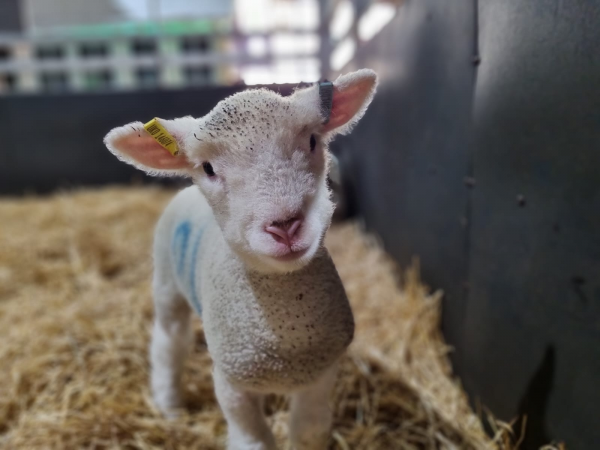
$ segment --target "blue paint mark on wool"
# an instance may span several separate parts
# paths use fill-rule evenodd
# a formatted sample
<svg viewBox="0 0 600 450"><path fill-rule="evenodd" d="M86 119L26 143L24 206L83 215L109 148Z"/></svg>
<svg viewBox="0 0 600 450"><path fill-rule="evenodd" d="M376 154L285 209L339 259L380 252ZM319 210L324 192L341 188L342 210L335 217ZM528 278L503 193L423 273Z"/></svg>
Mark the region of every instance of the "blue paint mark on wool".
<svg viewBox="0 0 600 450"><path fill-rule="evenodd" d="M198 262L198 253L202 236L204 231L205 226L202 226L198 231L198 235L194 243L190 267L190 282L191 300L192 304L198 315L202 316L202 307L200 301L198 297L197 290L200 287L196 285L196 266Z"/></svg>
<svg viewBox="0 0 600 450"><path fill-rule="evenodd" d="M185 264L185 258L188 245L189 238L191 230L191 225L189 221L184 221L179 224L176 229L173 237L172 244L172 252L174 257L177 261L177 275L182 276L184 270Z"/></svg>
<svg viewBox="0 0 600 450"><path fill-rule="evenodd" d="M201 303L198 294L198 289L196 277L196 269L199 257L199 251L201 240L206 224L201 225L198 229L193 243L190 264L190 269L188 273L189 280L185 280L186 264L186 257L192 231L192 224L188 221L183 221L177 225L173 236L172 245L172 252L176 265L177 274L180 279L189 286L189 300L197 314L201 316L202 310Z"/></svg>

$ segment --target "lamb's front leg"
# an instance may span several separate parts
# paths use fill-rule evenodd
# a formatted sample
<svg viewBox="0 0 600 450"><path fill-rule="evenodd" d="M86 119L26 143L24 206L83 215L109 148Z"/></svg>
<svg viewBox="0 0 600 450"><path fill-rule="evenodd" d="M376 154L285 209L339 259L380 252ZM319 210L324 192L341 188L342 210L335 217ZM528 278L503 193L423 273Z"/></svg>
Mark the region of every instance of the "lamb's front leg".
<svg viewBox="0 0 600 450"><path fill-rule="evenodd" d="M332 413L330 405L331 392L337 376L337 367L333 366L314 384L292 394L291 403L290 437L294 450L326 450L330 437L332 420Z"/></svg>
<svg viewBox="0 0 600 450"><path fill-rule="evenodd" d="M230 384L216 368L213 374L216 396L228 424L228 450L276 450L274 437L265 420L263 410L263 404L264 396L256 393L244 391Z"/></svg>

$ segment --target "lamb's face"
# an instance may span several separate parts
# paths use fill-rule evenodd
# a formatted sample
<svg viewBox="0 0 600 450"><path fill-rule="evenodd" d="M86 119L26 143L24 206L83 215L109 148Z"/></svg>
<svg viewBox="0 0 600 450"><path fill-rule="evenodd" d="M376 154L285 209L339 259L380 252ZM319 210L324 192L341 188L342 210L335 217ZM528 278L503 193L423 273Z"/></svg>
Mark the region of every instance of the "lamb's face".
<svg viewBox="0 0 600 450"><path fill-rule="evenodd" d="M192 178L202 191L213 209L216 218L230 247L252 267L258 270L287 272L301 268L313 258L329 225L333 210L326 182L328 160L327 143L336 133L347 133L364 113L374 94L377 82L376 74L367 68L339 77L333 84L330 115L327 121L317 85L298 91L286 98L267 90L257 90L242 92L222 101L207 116L197 119L189 117L158 121L177 143L180 154L174 157L145 130L141 122L135 122L113 129L105 138L105 144L117 157L151 174L187 176Z"/></svg>
<svg viewBox="0 0 600 450"><path fill-rule="evenodd" d="M321 133L323 120L317 102L301 94L285 98L268 91L245 91L222 102L206 117L200 120L193 141L188 141L188 157L197 167L194 179L212 207L216 218L230 247L246 262L256 270L288 272L301 268L313 258L331 221L333 207L326 181L328 158L326 144Z"/></svg>

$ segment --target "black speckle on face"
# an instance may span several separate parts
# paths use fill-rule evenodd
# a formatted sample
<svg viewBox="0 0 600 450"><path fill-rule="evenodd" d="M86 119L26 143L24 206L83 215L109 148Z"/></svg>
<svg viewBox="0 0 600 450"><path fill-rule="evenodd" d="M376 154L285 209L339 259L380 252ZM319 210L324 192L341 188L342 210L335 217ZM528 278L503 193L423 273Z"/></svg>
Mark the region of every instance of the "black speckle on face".
<svg viewBox="0 0 600 450"><path fill-rule="evenodd" d="M315 149L316 145L316 139L314 135L311 135L310 140L310 149L312 153Z"/></svg>

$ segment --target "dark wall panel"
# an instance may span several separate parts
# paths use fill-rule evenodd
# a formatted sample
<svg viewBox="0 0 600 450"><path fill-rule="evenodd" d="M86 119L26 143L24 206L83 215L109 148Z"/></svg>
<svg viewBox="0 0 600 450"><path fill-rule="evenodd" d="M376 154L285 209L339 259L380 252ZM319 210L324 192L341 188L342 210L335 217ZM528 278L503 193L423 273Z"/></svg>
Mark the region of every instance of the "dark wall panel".
<svg viewBox="0 0 600 450"><path fill-rule="evenodd" d="M0 147L0 192L17 194L26 191L45 192L53 190L58 186L88 185L115 182L128 182L134 177L143 178L142 173L132 167L118 161L103 145L103 138L110 129L137 120L144 122L156 116L168 119L188 115L199 117L209 112L217 102L241 89L240 86L207 89L121 93L30 96L7 96L0 103L0 133L2 140ZM278 91L285 95L291 91L291 86L278 86Z"/></svg>
<svg viewBox="0 0 600 450"><path fill-rule="evenodd" d="M544 0L525 2L513 0L479 0L479 39L482 61L478 71L474 108L475 153L474 172L478 183L473 193L470 263L470 290L463 348L467 388L506 420L520 412L530 414L529 449L555 438L566 439L570 449L600 448L600 422L594 410L600 402L600 189L600 6L599 2Z"/></svg>

